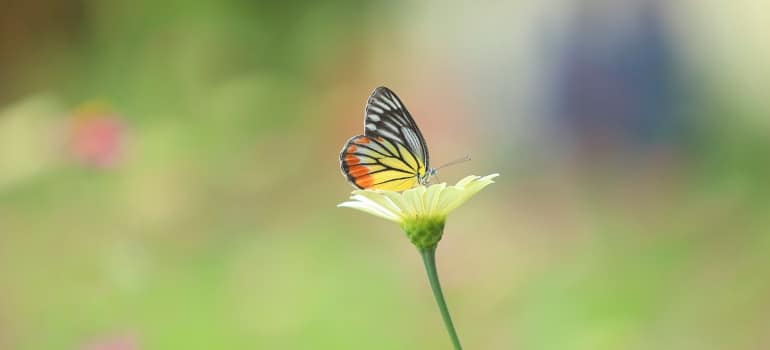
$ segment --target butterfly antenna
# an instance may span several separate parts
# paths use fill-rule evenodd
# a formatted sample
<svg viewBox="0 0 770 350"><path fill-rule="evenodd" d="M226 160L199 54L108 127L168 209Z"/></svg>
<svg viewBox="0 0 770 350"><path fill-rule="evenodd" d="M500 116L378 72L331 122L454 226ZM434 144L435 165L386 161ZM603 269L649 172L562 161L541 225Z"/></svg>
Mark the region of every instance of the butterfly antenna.
<svg viewBox="0 0 770 350"><path fill-rule="evenodd" d="M468 155L465 155L464 157L457 159L448 163L446 163L442 165L435 169L437 170L468 161L472 160L470 159L472 158Z"/></svg>

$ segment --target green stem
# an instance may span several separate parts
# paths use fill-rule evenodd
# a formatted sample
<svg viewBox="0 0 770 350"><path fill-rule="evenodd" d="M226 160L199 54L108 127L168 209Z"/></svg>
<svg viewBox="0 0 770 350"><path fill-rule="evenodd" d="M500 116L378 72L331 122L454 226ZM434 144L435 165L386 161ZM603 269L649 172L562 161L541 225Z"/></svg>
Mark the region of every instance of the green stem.
<svg viewBox="0 0 770 350"><path fill-rule="evenodd" d="M459 339L456 332L443 295L440 284L437 272L435 260L435 256L436 244L435 246L420 249L420 250L427 275L429 281L437 304L439 308L443 321L452 342L455 350L462 350Z"/></svg>

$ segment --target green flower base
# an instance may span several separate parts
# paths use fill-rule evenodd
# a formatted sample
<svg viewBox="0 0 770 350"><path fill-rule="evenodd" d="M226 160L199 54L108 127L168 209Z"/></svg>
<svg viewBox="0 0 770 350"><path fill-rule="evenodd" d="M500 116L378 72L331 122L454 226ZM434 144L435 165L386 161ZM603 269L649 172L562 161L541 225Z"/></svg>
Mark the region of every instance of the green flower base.
<svg viewBox="0 0 770 350"><path fill-rule="evenodd" d="M435 218L419 218L404 220L401 225L407 236L414 245L419 249L423 249L435 247L442 238L445 221L445 217L439 217Z"/></svg>

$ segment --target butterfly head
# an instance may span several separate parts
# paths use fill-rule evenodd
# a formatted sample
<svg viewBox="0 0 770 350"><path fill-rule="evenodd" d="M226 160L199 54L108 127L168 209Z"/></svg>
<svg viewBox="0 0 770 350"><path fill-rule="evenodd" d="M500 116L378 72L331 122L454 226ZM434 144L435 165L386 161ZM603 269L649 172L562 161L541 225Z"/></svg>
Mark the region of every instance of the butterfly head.
<svg viewBox="0 0 770 350"><path fill-rule="evenodd" d="M430 184L432 178L436 177L438 169L436 168L428 168L420 178L419 176L419 184L426 186Z"/></svg>
<svg viewBox="0 0 770 350"><path fill-rule="evenodd" d="M437 175L438 169L436 168L429 168L426 173L424 182L429 182L430 180L431 179Z"/></svg>
<svg viewBox="0 0 770 350"><path fill-rule="evenodd" d="M467 155L463 157L450 162L440 166L436 168L429 168L425 171L424 176L419 180L420 184L425 185L429 184L431 179L437 176L438 170L470 160L470 156Z"/></svg>

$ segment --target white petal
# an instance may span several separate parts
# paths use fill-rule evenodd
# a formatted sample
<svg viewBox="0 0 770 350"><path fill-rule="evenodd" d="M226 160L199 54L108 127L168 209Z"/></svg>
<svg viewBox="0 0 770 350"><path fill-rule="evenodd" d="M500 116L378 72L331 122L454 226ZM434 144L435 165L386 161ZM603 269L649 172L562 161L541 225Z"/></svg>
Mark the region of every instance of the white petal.
<svg viewBox="0 0 770 350"><path fill-rule="evenodd" d="M442 191L446 188L446 183L440 183L442 184L433 185L428 188L424 196L423 200L426 206L425 210L427 216L432 216L436 212L436 208Z"/></svg>
<svg viewBox="0 0 770 350"><path fill-rule="evenodd" d="M376 201L370 198L372 192L368 193L358 193L353 195L350 199L364 203L373 209L386 214L386 215L398 217L400 213L394 212L385 207L381 205Z"/></svg>
<svg viewBox="0 0 770 350"><path fill-rule="evenodd" d="M364 197L373 202L374 202L385 210L391 212L396 215L400 216L402 212L400 208L396 205L387 197L380 192L361 190L357 190L353 192L353 193Z"/></svg>
<svg viewBox="0 0 770 350"><path fill-rule="evenodd" d="M479 178L479 176L471 175L460 180L455 186L459 187L463 187L469 183Z"/></svg>
<svg viewBox="0 0 770 350"><path fill-rule="evenodd" d="M403 197L405 201L411 204L414 210L415 215L419 215L425 213L424 207L422 199L425 192L425 186L419 186L412 189L407 190L403 192Z"/></svg>
<svg viewBox="0 0 770 350"><path fill-rule="evenodd" d="M408 190L403 192L386 192L386 195L398 205L402 210L402 216L409 216L411 217L417 214L414 207L413 203L407 199L405 194L412 190Z"/></svg>
<svg viewBox="0 0 770 350"><path fill-rule="evenodd" d="M492 174L485 176L478 180L479 181L484 181L482 182L489 181L491 182L489 183L493 183L495 182L491 180L501 175L499 173L496 173Z"/></svg>
<svg viewBox="0 0 770 350"><path fill-rule="evenodd" d="M402 193L390 191L384 191L380 192L395 204L401 211L402 216L408 215L412 215L413 211L411 207L405 201L402 195Z"/></svg>
<svg viewBox="0 0 770 350"><path fill-rule="evenodd" d="M466 189L457 196L447 203L447 205L442 209L447 213L452 211L464 203L472 197L479 191L483 188L483 186L477 187L475 186L471 189Z"/></svg>
<svg viewBox="0 0 770 350"><path fill-rule="evenodd" d="M479 180L468 183L462 191L455 199L449 200L443 210L448 213L455 209L467 201L482 189L487 186L494 182L490 179L498 175L493 173L493 176L479 179Z"/></svg>
<svg viewBox="0 0 770 350"><path fill-rule="evenodd" d="M449 213L448 207L457 200L462 193L463 190L454 186L449 186L442 191L440 197L436 206L436 212L445 215Z"/></svg>
<svg viewBox="0 0 770 350"><path fill-rule="evenodd" d="M393 221L400 222L399 217L395 216L391 213L378 210L371 206L365 203L357 201L349 201L338 204L338 207L346 207L360 210L379 217L389 220Z"/></svg>

